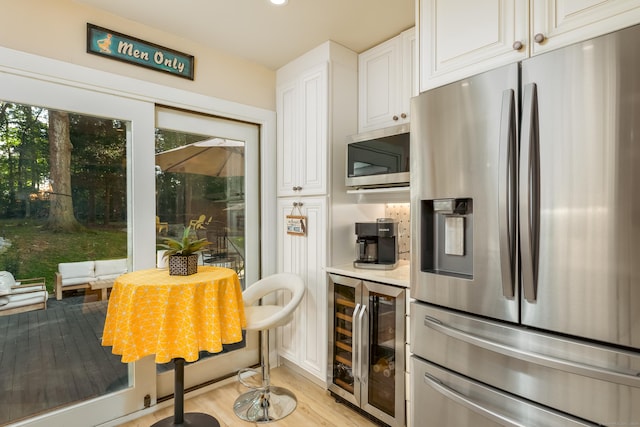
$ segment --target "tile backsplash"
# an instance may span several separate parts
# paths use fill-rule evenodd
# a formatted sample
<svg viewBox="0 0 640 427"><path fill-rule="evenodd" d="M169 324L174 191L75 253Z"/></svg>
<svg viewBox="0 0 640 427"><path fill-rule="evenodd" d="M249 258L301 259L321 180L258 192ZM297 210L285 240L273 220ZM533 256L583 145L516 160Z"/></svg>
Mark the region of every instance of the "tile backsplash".
<svg viewBox="0 0 640 427"><path fill-rule="evenodd" d="M399 235L398 242L399 258L402 260L410 260L410 203L394 203L385 205L385 217L394 219L398 223Z"/></svg>

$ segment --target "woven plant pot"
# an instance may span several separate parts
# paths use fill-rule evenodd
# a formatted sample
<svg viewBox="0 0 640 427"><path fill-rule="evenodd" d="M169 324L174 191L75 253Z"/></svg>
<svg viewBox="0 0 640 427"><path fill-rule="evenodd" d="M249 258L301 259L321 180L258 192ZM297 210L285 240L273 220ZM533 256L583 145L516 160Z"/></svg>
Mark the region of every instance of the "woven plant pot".
<svg viewBox="0 0 640 427"><path fill-rule="evenodd" d="M198 255L193 253L192 255L173 255L169 256L169 274L177 276L186 276L191 275L197 273L197 269Z"/></svg>

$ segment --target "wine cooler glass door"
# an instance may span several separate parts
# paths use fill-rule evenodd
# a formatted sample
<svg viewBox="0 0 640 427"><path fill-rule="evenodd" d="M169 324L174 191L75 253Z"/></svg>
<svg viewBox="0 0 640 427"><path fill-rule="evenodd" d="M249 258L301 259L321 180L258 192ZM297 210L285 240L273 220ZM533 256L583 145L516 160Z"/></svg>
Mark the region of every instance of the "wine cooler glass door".
<svg viewBox="0 0 640 427"><path fill-rule="evenodd" d="M331 353L330 357L332 377L329 389L346 400L356 405L360 405L360 374L358 365L362 351L358 351L359 345L358 333L362 330L359 327L363 312L363 307L360 300L362 284L360 280L339 276L331 275L330 286L330 295L332 299L330 303L330 321L332 325L330 336L331 341L330 346Z"/></svg>
<svg viewBox="0 0 640 427"><path fill-rule="evenodd" d="M403 289L365 281L363 289L363 303L365 307L365 324L364 329L368 331L366 338L366 354L362 359L369 359L363 362L365 367L362 379L362 400L364 409L390 425L395 425L399 422L404 422L404 370L405 322L405 296L407 292Z"/></svg>

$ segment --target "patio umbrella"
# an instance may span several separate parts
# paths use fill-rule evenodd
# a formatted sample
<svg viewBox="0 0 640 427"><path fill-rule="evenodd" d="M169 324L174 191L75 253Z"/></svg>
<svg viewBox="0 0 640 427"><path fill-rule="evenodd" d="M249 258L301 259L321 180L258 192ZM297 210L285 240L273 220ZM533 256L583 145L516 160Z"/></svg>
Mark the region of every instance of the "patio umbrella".
<svg viewBox="0 0 640 427"><path fill-rule="evenodd" d="M155 164L164 172L185 173L224 177L240 176L244 175L244 142L219 138L215 138L179 147L156 154Z"/></svg>

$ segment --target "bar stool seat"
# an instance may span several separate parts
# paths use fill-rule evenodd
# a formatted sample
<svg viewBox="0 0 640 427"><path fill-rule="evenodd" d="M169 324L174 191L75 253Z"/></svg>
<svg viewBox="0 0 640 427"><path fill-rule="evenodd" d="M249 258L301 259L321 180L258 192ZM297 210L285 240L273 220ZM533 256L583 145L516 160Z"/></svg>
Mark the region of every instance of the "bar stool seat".
<svg viewBox="0 0 640 427"><path fill-rule="evenodd" d="M261 386L254 387L243 380L243 375L252 369L239 370L238 377L241 383L252 389L237 398L234 404L234 412L240 418L246 421L261 423L265 423L282 419L294 411L297 405L297 400L294 394L285 388L270 385L269 364L269 330L289 323L292 319L295 310L300 303L305 293L305 284L301 277L291 273L278 273L262 279L246 289L243 293L243 301L245 305L245 315L247 322L246 330L260 330L261 352L261 364L262 382ZM253 305L265 296L280 290L291 291L291 298L288 303L283 306L273 305Z"/></svg>

